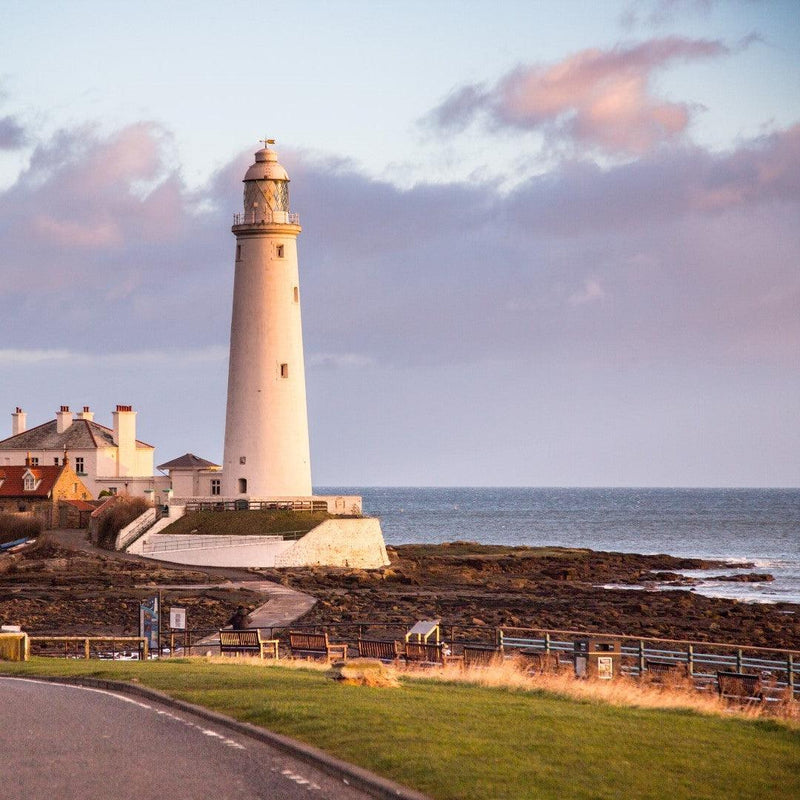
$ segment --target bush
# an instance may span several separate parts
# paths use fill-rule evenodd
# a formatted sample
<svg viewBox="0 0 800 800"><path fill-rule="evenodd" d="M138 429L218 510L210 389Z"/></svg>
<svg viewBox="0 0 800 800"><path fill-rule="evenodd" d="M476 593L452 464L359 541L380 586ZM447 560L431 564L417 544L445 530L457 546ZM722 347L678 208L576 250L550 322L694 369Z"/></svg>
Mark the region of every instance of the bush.
<svg viewBox="0 0 800 800"><path fill-rule="evenodd" d="M115 549L116 534L151 507L149 502L141 497L134 497L120 496L116 501L107 505L101 514L97 523L97 544L101 547L111 550Z"/></svg>
<svg viewBox="0 0 800 800"><path fill-rule="evenodd" d="M26 537L34 538L40 534L42 529L42 523L40 519L26 514L0 513L0 544Z"/></svg>

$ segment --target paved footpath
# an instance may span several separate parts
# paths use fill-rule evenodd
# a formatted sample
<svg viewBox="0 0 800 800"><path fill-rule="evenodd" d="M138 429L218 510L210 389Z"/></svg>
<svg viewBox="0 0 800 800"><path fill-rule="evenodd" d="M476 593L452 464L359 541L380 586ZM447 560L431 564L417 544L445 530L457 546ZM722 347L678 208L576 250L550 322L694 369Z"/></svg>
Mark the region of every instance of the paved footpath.
<svg viewBox="0 0 800 800"><path fill-rule="evenodd" d="M172 800L271 798L286 800L360 800L374 796L347 784L345 778L327 773L268 744L173 707L145 698L135 698L111 691L15 678L0 677L0 700L3 709L0 730L0 795L6 800L65 800L112 797L116 800L145 800L165 798Z"/></svg>
<svg viewBox="0 0 800 800"><path fill-rule="evenodd" d="M65 529L46 533L47 537L62 546L85 552L108 559L129 560L161 567L200 571L222 579L219 583L183 585L162 585L155 588L168 589L189 589L210 588L243 589L265 595L266 601L250 613L253 627L267 629L287 626L311 609L317 600L312 596L271 581L257 578L246 569L218 567L195 567L154 560L123 552L108 551L97 547L88 540L84 530Z"/></svg>

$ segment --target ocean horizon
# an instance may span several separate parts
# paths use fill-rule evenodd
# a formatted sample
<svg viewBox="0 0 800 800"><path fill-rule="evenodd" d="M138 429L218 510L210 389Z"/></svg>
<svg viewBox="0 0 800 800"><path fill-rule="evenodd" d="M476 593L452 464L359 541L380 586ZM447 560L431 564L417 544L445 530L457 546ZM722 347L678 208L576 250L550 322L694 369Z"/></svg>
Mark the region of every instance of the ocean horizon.
<svg viewBox="0 0 800 800"><path fill-rule="evenodd" d="M657 553L754 564L746 568L686 572L702 581L693 591L704 595L733 598L744 602L800 602L800 488L698 487L317 487L319 494L361 494L366 515L379 516L387 545L465 541L499 545L576 547L594 550L652 554ZM736 583L714 580L717 576L764 571L774 576L774 581Z"/></svg>

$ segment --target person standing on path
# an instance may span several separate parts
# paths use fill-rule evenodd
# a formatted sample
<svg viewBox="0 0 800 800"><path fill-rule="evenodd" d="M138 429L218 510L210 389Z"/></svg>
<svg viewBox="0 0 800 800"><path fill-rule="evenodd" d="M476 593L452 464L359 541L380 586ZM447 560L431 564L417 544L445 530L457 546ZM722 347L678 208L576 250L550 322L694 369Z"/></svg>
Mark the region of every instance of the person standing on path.
<svg viewBox="0 0 800 800"><path fill-rule="evenodd" d="M252 623L251 618L244 606L240 605L228 621L227 624L231 626L234 630L243 630L248 628Z"/></svg>

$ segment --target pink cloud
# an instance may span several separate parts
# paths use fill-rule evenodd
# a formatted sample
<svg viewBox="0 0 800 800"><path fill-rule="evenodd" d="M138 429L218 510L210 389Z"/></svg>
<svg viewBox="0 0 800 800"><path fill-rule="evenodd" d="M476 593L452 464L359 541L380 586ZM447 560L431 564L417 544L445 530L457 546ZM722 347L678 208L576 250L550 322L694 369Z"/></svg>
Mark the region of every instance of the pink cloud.
<svg viewBox="0 0 800 800"><path fill-rule="evenodd" d="M500 126L542 130L552 138L566 137L582 147L599 149L612 154L640 155L663 143L678 139L688 127L692 109L688 104L665 101L656 97L649 86L652 74L674 62L716 57L729 53L729 48L719 41L693 40L677 37L668 37L626 47L620 46L608 51L590 48L551 66L536 65L521 67L506 75L490 91L474 85L463 87L455 92L432 113L432 120L441 127L465 126L480 112L485 113L493 124Z"/></svg>
<svg viewBox="0 0 800 800"><path fill-rule="evenodd" d="M83 223L67 220L58 220L46 215L38 215L31 221L31 230L34 235L43 237L59 246L83 248L105 247L119 243L121 239L119 226L109 221Z"/></svg>

